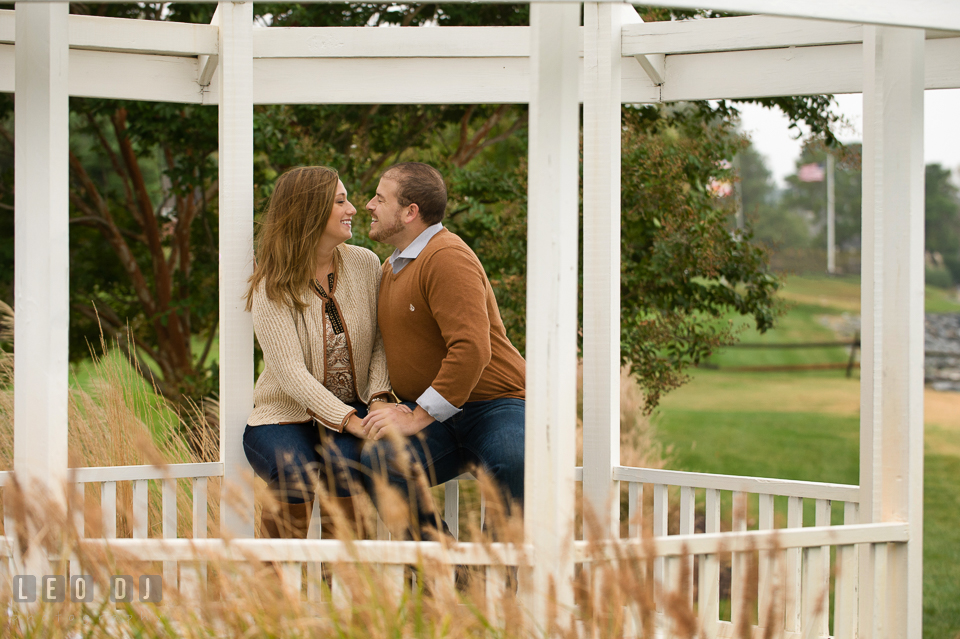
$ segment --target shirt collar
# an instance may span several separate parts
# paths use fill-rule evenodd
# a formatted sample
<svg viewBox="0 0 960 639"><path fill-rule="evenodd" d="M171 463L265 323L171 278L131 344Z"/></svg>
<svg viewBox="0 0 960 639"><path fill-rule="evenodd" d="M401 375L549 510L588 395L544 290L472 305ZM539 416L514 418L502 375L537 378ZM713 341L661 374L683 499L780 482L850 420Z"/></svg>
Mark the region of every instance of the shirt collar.
<svg viewBox="0 0 960 639"><path fill-rule="evenodd" d="M412 260L418 257L428 244L429 240L444 228L442 223L438 222L422 231L402 252L398 248L393 252L388 260L393 264L398 259Z"/></svg>

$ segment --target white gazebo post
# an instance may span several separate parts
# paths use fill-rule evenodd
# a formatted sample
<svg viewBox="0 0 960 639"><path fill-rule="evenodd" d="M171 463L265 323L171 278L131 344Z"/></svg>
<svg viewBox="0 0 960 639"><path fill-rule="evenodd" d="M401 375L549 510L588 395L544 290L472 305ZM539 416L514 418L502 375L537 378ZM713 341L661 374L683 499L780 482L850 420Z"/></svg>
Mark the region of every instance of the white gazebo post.
<svg viewBox="0 0 960 639"><path fill-rule="evenodd" d="M924 171L923 148L924 30L918 29L864 26L864 84L862 330L860 509L862 523L898 521L909 522L910 542L890 545L886 552L878 546L864 546L860 564L860 639L922 636L923 375L924 339Z"/></svg>
<svg viewBox="0 0 960 639"><path fill-rule="evenodd" d="M253 407L253 339L252 318L245 310L244 296L253 267L253 65L252 38L253 16L252 2L220 2L217 13L220 30L219 67L219 233L220 259L219 283L220 309L219 349L220 357L220 454L224 469L221 503L221 526L223 531L234 537L252 537L254 532L253 517L253 474L243 452L242 437L248 416Z"/></svg>
<svg viewBox="0 0 960 639"><path fill-rule="evenodd" d="M620 464L619 430L620 394L620 200L621 98L621 11L633 8L594 2L584 4L583 241L583 479L584 509L592 509L602 530L591 530L584 520L584 534L619 538L619 482L613 480L613 467Z"/></svg>
<svg viewBox="0 0 960 639"><path fill-rule="evenodd" d="M17 2L16 6L15 93L15 309L16 315L15 346L16 360L14 390L14 469L21 486L31 494L42 494L64 505L68 458L68 346L69 316L68 143L69 135L68 70L68 3ZM45 561L42 549L31 543L32 552L24 560L27 574L41 575Z"/></svg>
<svg viewBox="0 0 960 639"><path fill-rule="evenodd" d="M531 3L531 34L529 134L526 381L525 539L534 549L535 564L521 573L524 602L534 626L543 631L547 627L551 596L555 598L557 614L566 615L572 610L575 437L576 423L576 371L579 133L579 4Z"/></svg>

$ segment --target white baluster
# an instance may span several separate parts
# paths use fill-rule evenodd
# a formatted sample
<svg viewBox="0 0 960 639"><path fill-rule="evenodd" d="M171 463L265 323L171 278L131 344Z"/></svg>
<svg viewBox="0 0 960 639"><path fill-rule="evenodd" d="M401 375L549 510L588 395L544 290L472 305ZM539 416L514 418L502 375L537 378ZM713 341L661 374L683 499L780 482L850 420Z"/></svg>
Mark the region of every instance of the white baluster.
<svg viewBox="0 0 960 639"><path fill-rule="evenodd" d="M700 564L698 594L698 607L701 629L707 636L712 637L716 636L719 628L719 608L720 564L718 554L708 554L700 557ZM720 493L718 489L707 488L705 496L705 533L720 533L721 508Z"/></svg>

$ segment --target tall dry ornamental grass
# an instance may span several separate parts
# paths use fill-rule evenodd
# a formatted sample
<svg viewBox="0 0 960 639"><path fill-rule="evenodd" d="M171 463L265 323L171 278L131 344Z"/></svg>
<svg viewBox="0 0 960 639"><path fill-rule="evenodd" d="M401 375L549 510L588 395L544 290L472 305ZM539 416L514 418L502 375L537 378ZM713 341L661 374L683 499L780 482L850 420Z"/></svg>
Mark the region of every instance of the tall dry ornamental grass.
<svg viewBox="0 0 960 639"><path fill-rule="evenodd" d="M540 636L613 638L634 635L652 637L659 614L679 637L700 637L687 574L680 577L681 588L663 598L661 614L655 610L652 561L654 543L648 539L632 551L617 550L613 562L600 543L591 548L575 579L576 609L553 609L546 629L523 624L524 614L508 568L462 570L458 586L452 566L425 559L406 569L402 587L386 566L356 562L325 564L322 570L301 569L302 588L294 591L281 577L277 565L258 561L233 562L214 555L196 557L207 562L199 571L195 562L179 562L179 589L166 583L161 603L114 603L107 598L109 576L160 574L161 563L138 561L90 542L80 543L71 512L42 492L23 490L11 482L3 489L4 535L18 538L22 550L42 548L52 562L48 574L69 575L69 559L80 562L80 574L90 574L98 586L94 601L13 605L12 575L24 569L18 559L0 565L0 636L9 637L358 637L499 637L506 639ZM185 424L164 429L150 427L169 416L141 385L138 376L120 361L107 355L94 360L95 380L86 390L71 388L69 400L70 465L77 467L199 462L218 459L215 440L185 441L178 433L205 432ZM663 465L650 422L641 416L640 392L625 371L621 383L622 457L630 465ZM0 348L0 468L12 468L13 432L13 356ZM522 520L502 520L494 492L482 477L478 492L487 493L487 515L509 539L521 539ZM90 485L83 503L84 539L101 537L100 492ZM130 537L133 528L131 482L119 482L117 500L117 537ZM190 485L182 480L178 487L178 538L193 538ZM357 552L349 522L321 495L322 508L329 506L348 553ZM156 485L149 491L149 537L160 537L161 501ZM210 537L217 537L220 487L211 484L208 516ZM12 343L12 311L0 306L0 342ZM476 520L468 517L460 537L488 544ZM399 498L379 513L387 520L406 518L405 501ZM198 411L178 418L203 423ZM366 507L367 529L372 529L373 510ZM261 494L261 501L270 507L270 496Z"/></svg>

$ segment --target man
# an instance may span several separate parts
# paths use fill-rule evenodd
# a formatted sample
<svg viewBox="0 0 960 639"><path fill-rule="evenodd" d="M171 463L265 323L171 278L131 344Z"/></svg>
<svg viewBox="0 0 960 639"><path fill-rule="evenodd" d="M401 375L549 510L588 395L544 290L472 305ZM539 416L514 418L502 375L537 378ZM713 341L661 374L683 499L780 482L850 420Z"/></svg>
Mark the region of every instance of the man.
<svg viewBox="0 0 960 639"><path fill-rule="evenodd" d="M376 195L366 206L372 215L370 238L396 247L384 264L378 306L378 322L384 343L392 386L402 404L390 410L376 411L364 420L365 434L372 441L365 446L362 460L371 494L375 494L372 477L384 477L410 501L412 520L406 534L417 540L429 535L430 526L441 528L425 490L414 489L420 467L430 485L446 482L470 468L479 468L496 482L507 509L523 504L524 456L525 361L507 337L491 285L477 256L459 237L442 226L448 196L441 174L435 168L421 163L402 163L389 168L380 179Z"/></svg>

